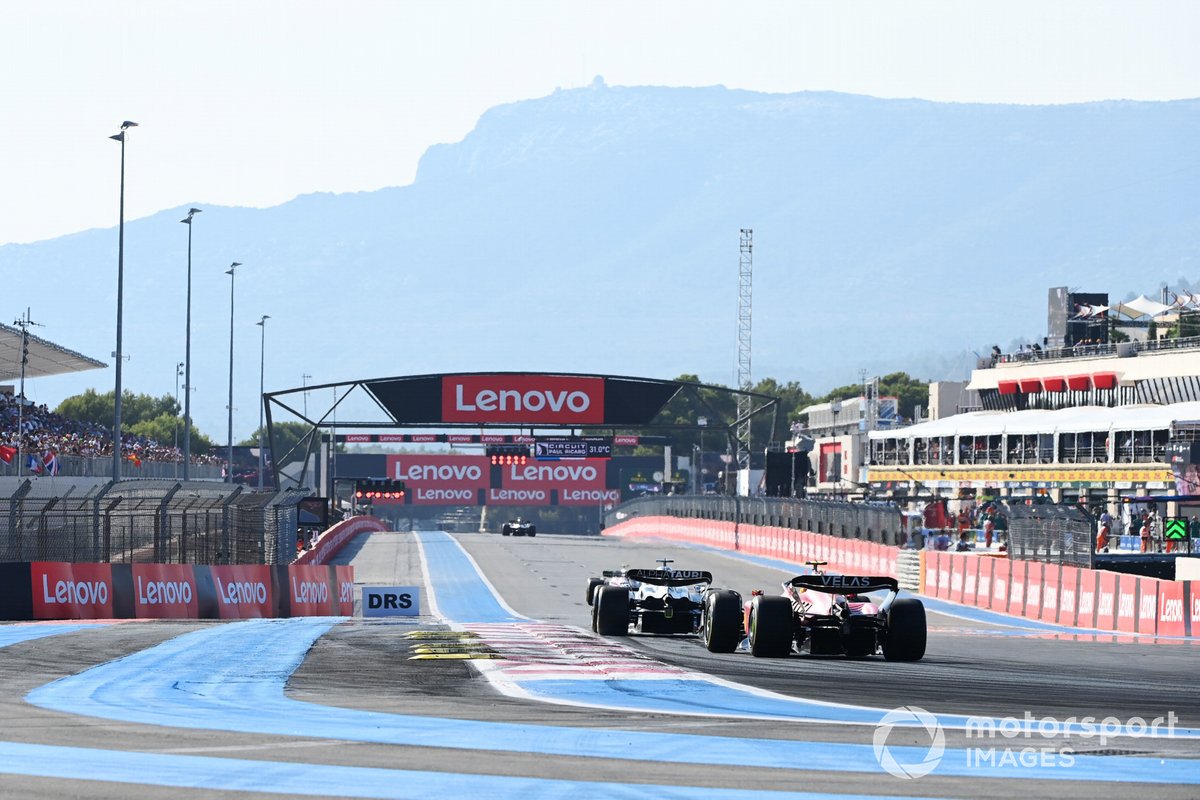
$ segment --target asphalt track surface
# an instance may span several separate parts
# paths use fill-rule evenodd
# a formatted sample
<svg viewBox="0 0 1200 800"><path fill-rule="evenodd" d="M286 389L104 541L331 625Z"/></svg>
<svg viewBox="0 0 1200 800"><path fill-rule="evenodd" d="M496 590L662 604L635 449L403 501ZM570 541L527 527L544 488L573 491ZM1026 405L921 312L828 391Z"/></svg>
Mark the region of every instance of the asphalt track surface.
<svg viewBox="0 0 1200 800"><path fill-rule="evenodd" d="M636 711L577 706L580 683L549 681L555 704L501 694L472 661L410 659L414 630L446 630L429 612L427 586L422 617L402 620L306 620L263 623L170 622L0 627L0 795L7 797L448 796L483 793L493 797L1065 797L1200 797L1200 741L1190 738L1021 737L981 742L950 724L943 732L948 755L932 773L914 780L894 778L880 768L872 747L876 726L712 714L699 699L693 714L656 712L661 686L697 687L688 696L715 697L732 685L761 693L768 708L826 702L831 716L875 715L900 706L918 706L947 720L959 716L1149 719L1173 714L1178 730L1200 728L1196 643L1149 643L984 623L966 608L960 617L931 613L929 654L915 665L822 658L753 659L747 652L715 656L687 637L632 636L622 641L645 663L698 680L608 681ZM558 632L588 628L585 580L605 568L652 565L660 557L674 558L676 567L710 570L722 586L773 590L791 572L752 559L659 543L544 535L531 539L469 534L454 536L504 602L500 614L539 620ZM422 548L412 533L363 536L343 551L361 584L424 585L422 549L461 552L447 537L431 538ZM1038 751L1072 750L1069 766L1058 756L1039 766L952 764L950 755L981 744ZM928 751L931 736L922 728L896 727L886 741L898 753ZM442 583L435 588L446 604L470 587Z"/></svg>

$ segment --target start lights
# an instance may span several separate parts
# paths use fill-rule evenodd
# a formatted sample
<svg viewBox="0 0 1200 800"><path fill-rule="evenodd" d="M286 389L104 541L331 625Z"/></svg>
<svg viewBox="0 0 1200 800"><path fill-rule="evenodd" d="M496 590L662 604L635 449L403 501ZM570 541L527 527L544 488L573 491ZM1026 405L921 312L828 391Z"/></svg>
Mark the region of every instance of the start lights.
<svg viewBox="0 0 1200 800"><path fill-rule="evenodd" d="M525 465L529 459L529 446L525 444L504 444L502 445L491 445L486 448L486 454L492 465L500 466L517 465Z"/></svg>
<svg viewBox="0 0 1200 800"><path fill-rule="evenodd" d="M355 499L360 501L383 500L403 500L406 489L404 481L389 479L355 479L354 495Z"/></svg>

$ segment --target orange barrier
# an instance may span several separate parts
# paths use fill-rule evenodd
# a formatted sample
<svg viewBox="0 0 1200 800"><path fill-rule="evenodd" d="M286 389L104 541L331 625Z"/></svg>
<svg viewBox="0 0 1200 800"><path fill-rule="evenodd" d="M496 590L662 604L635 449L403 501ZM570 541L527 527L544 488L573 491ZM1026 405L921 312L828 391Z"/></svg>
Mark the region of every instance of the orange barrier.
<svg viewBox="0 0 1200 800"><path fill-rule="evenodd" d="M301 553L292 563L298 565L327 564L345 544L361 533L385 531L389 529L383 521L370 516L355 516L338 523L322 534L312 548Z"/></svg>

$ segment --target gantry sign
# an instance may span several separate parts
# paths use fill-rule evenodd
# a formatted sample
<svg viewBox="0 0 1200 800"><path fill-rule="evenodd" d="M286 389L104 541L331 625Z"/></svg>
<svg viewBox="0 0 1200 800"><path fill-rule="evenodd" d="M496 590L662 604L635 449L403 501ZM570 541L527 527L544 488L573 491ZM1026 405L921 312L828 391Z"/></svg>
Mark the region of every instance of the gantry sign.
<svg viewBox="0 0 1200 800"><path fill-rule="evenodd" d="M480 443L507 441L537 443L539 430L547 431L546 437L561 437L565 429L582 437L611 436L616 444L668 442L671 430L706 430L725 434L731 452L737 452L733 433L746 419L772 411L772 433L778 426L778 399L767 395L696 383L610 375L555 373L494 372L404 376L298 387L264 394L266 424L276 465L303 462L298 481L306 484L310 457L321 442L354 440ZM439 456L446 468L428 466L436 461L435 457L388 456L389 478L405 479L452 474L473 476L480 484L462 485L446 496L428 494L432 500L474 505L467 494L478 489L479 502L506 502L518 496L511 492L528 491L520 500L548 496L548 482L555 474L535 465L511 476L521 487L488 485L483 469L472 468L474 456ZM286 418L310 426L306 436L287 453L277 451L274 425ZM409 428L445 430L443 434L366 435L347 432ZM738 397L750 397L750 409L742 418L721 409L721 405L736 406ZM310 417L306 412L312 398L329 398L332 389L333 402L323 411ZM601 463L589 475L602 489L606 484ZM516 436L488 435L488 429L520 430ZM406 502L421 502L421 492L410 492ZM668 414L664 411L675 398L681 399ZM630 431L651 435L630 438ZM461 433L462 428L476 430L478 434ZM335 448L328 447L323 462Z"/></svg>

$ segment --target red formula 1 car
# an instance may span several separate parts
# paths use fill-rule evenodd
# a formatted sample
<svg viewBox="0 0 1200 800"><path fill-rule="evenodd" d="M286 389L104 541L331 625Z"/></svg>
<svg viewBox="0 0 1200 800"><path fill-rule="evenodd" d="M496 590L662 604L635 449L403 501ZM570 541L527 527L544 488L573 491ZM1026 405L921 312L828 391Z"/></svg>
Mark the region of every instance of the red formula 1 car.
<svg viewBox="0 0 1200 800"><path fill-rule="evenodd" d="M889 577L837 575L824 574L819 569L826 562L808 562L815 574L796 576L784 582L782 596L755 595L748 605L746 628L752 655L760 657L782 657L797 652L815 655L842 655L853 658L862 658L882 653L885 659L895 661L918 661L925 655L927 636L925 610L919 599L898 599L898 581ZM866 594L887 590L887 596L877 603Z"/></svg>

